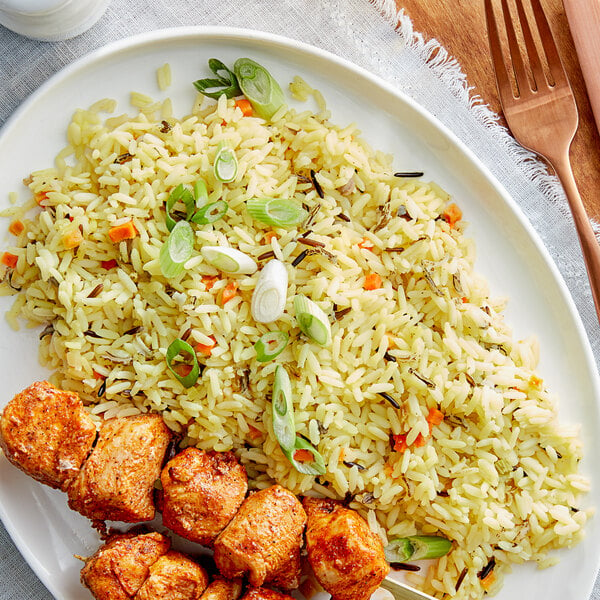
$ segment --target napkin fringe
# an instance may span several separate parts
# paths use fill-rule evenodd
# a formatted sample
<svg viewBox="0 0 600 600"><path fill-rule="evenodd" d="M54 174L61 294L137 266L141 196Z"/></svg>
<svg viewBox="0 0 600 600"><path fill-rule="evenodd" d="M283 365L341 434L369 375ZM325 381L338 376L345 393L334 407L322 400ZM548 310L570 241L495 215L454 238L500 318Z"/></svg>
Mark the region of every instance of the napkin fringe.
<svg viewBox="0 0 600 600"><path fill-rule="evenodd" d="M487 129L503 147L505 151L519 161L523 166L526 174L550 201L555 204L561 215L570 220L572 216L561 185L557 177L549 172L545 163L540 160L536 154L522 147L510 134L507 128L499 122L499 115L492 110L478 94L473 94L474 87L469 85L467 77L457 59L450 54L435 37L428 40L420 33L415 31L411 19L404 9L398 9L395 0L370 0L370 2L383 17L396 31L402 39L404 47L409 49L421 59L438 79L442 80L454 96L467 105L477 121ZM600 241L600 224L595 219L590 220Z"/></svg>

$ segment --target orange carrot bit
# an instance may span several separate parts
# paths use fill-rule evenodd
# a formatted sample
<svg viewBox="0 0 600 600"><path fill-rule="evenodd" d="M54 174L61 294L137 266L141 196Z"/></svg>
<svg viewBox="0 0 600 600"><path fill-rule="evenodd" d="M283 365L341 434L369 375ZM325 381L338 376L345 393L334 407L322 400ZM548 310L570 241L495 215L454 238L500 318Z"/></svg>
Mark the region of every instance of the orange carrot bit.
<svg viewBox="0 0 600 600"><path fill-rule="evenodd" d="M382 280L380 276L376 273L371 273L365 276L365 280L363 285L364 289L368 291L378 289L382 287Z"/></svg>
<svg viewBox="0 0 600 600"><path fill-rule="evenodd" d="M426 419L429 424L433 425L438 425L442 423L444 418L444 414L436 408L432 407L429 411L429 413Z"/></svg>
<svg viewBox="0 0 600 600"><path fill-rule="evenodd" d="M106 378L107 377L103 375L94 370L93 373L93 375L94 379L99 380L105 380Z"/></svg>
<svg viewBox="0 0 600 600"><path fill-rule="evenodd" d="M467 297L463 297L461 298L462 302L462 303L466 303L468 302L468 298Z"/></svg>
<svg viewBox="0 0 600 600"><path fill-rule="evenodd" d="M451 228L454 228L458 222L462 219L462 212L460 208L454 203L450 203L446 208L442 215L445 221L449 224Z"/></svg>
<svg viewBox="0 0 600 600"><path fill-rule="evenodd" d="M200 279L205 286L207 291L212 289L212 288L219 279L219 277L217 276L204 276Z"/></svg>
<svg viewBox="0 0 600 600"><path fill-rule="evenodd" d="M314 459L313 454L307 449L297 449L294 453L294 459L298 462L312 462Z"/></svg>
<svg viewBox="0 0 600 600"><path fill-rule="evenodd" d="M125 240L134 238L139 234L132 220L125 223L110 228L109 232L109 236L113 243L116 243Z"/></svg>
<svg viewBox="0 0 600 600"><path fill-rule="evenodd" d="M223 290L221 300L221 305L223 306L237 295L238 283L233 281L229 282Z"/></svg>
<svg viewBox="0 0 600 600"><path fill-rule="evenodd" d="M340 450L339 457L339 461L343 461L345 457L345 448L343 448Z"/></svg>
<svg viewBox="0 0 600 600"><path fill-rule="evenodd" d="M249 100L245 99L240 99L235 102L235 106L239 108L244 116L252 116L253 112L252 104L251 104Z"/></svg>
<svg viewBox="0 0 600 600"><path fill-rule="evenodd" d="M384 466L384 472L387 477L392 477L393 473L393 469L394 469L393 465L388 462L386 462Z"/></svg>
<svg viewBox="0 0 600 600"><path fill-rule="evenodd" d="M359 247L363 249L372 250L374 246L372 241L369 238L363 237L362 241L358 244Z"/></svg>
<svg viewBox="0 0 600 600"><path fill-rule="evenodd" d="M491 571L482 579L481 580L481 584L484 589L485 590L489 590L496 579L496 577L493 571Z"/></svg>
<svg viewBox="0 0 600 600"><path fill-rule="evenodd" d="M42 192L37 192L34 194L34 198L36 202L39 206L45 206L44 202L48 199L48 191L40 191Z"/></svg>
<svg viewBox="0 0 600 600"><path fill-rule="evenodd" d="M249 424L248 426L249 430L248 435L251 439L257 439L261 437L262 437L263 433L257 428Z"/></svg>
<svg viewBox="0 0 600 600"><path fill-rule="evenodd" d="M395 435L392 435L393 441L393 450L397 452L403 452L407 450L408 446L406 442L406 438L407 438L406 434L399 434Z"/></svg>
<svg viewBox="0 0 600 600"><path fill-rule="evenodd" d="M529 380L529 385L534 388L539 389L541 389L543 385L543 380L537 376L533 375Z"/></svg>
<svg viewBox="0 0 600 600"><path fill-rule="evenodd" d="M196 351L201 353L205 356L211 356L212 350L217 344L216 339L212 336L208 336L213 340L211 344L204 344L198 343L195 347Z"/></svg>
<svg viewBox="0 0 600 600"><path fill-rule="evenodd" d="M193 368L193 365L184 364L181 364L173 366L173 370L181 377L185 377L189 375Z"/></svg>
<svg viewBox="0 0 600 600"><path fill-rule="evenodd" d="M76 228L66 233L62 237L62 241L63 245L66 249L70 249L78 247L83 241L83 236L79 228Z"/></svg>
<svg viewBox="0 0 600 600"><path fill-rule="evenodd" d="M116 259L109 259L111 260L101 261L101 265L103 269L109 270L118 266L118 264Z"/></svg>
<svg viewBox="0 0 600 600"><path fill-rule="evenodd" d="M264 234L263 238L266 244L271 244L273 238L278 238L277 234L273 231L269 231Z"/></svg>
<svg viewBox="0 0 600 600"><path fill-rule="evenodd" d="M18 260L18 256L8 252L4 252L1 259L2 264L10 268L16 268Z"/></svg>
<svg viewBox="0 0 600 600"><path fill-rule="evenodd" d="M427 440L420 432L413 443L414 447L423 447L426 443Z"/></svg>
<svg viewBox="0 0 600 600"><path fill-rule="evenodd" d="M20 235L20 234L24 231L25 227L22 221L18 220L13 220L10 224L8 229L10 233L16 236Z"/></svg>

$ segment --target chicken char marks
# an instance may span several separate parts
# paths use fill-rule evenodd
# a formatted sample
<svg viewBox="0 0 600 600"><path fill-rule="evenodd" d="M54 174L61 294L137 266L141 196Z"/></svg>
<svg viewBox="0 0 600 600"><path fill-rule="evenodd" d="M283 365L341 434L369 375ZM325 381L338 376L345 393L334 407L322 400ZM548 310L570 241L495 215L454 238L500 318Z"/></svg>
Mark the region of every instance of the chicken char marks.
<svg viewBox="0 0 600 600"><path fill-rule="evenodd" d="M287 590L295 589L299 586L300 564L300 549L302 545L306 514L296 496L279 484L251 494L242 504L238 512L221 534L217 538L214 545L214 559L219 570L225 577L232 578L247 575L249 584L255 587L260 587L266 582Z"/></svg>
<svg viewBox="0 0 600 600"><path fill-rule="evenodd" d="M344 507L342 503L333 500L304 497L303 504L308 516L306 534L308 560L319 582L332 596L333 600L368 600L389 572L380 538L373 533L364 519L355 511Z"/></svg>

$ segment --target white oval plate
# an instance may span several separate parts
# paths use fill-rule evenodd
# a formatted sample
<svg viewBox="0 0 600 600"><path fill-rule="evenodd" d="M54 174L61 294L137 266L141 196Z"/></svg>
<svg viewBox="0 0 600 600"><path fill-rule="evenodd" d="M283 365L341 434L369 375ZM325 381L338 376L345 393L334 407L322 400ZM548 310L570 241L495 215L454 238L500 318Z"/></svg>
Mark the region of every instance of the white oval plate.
<svg viewBox="0 0 600 600"><path fill-rule="evenodd" d="M176 116L188 114L195 94L191 82L207 75L207 59L217 57L230 65L239 56L250 56L267 67L283 87L297 74L323 92L337 124L357 123L374 148L393 153L397 170L425 170L427 178L436 181L456 199L470 224L467 232L477 243L477 270L488 279L493 294L511 297L505 317L519 339L535 333L539 337L542 357L539 369L548 386L561 399L561 419L581 424L586 457L581 470L592 479L592 490L586 500L591 505L600 505L598 465L594 458L600 456L599 382L589 344L569 293L549 255L515 203L476 158L458 139L418 105L389 85L339 57L289 39L246 30L193 27L154 32L112 44L68 66L50 80L20 107L0 133L0 185L3 195L0 204L7 204L6 192L15 190L27 197L21 180L34 170L47 167L65 143L65 132L73 111L106 96L118 99L118 113L130 111L129 92L135 90L157 98L172 97ZM84 518L67 508L65 495L34 482L0 457L0 517L25 558L56 599L73 600L91 597L79 584L80 563L73 555L91 555L99 546L99 539ZM562 552L559 565L541 572L532 565L516 566L497 599L530 598L588 600L599 562L596 540L600 539L600 519L590 520L585 541L572 550ZM1 407L17 392L48 374L37 362L38 331L14 332L0 320L0 377L3 387ZM155 70L167 61L172 66L173 84L164 94L158 91ZM2 298L0 310L5 310L10 303Z"/></svg>

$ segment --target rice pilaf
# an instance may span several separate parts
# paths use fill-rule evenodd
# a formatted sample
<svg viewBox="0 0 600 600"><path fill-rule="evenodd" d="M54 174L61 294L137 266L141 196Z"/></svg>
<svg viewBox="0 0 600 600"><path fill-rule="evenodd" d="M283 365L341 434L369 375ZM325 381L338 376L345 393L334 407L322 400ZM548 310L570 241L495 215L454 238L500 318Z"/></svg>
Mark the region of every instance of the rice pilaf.
<svg viewBox="0 0 600 600"><path fill-rule="evenodd" d="M217 450L236 450L257 489L276 481L296 493L316 492L335 499L347 496L384 540L419 533L440 534L454 541L452 552L424 571L407 577L435 597L478 598L498 590L510 565L532 559L546 567L556 559L547 551L577 543L590 512L579 504L589 485L576 466L582 454L577 427L558 424L555 404L535 370L539 352L535 340L515 341L502 316L504 302L490 298L486 282L473 271L474 245L463 233L464 225L442 218L451 198L434 183L393 176L392 157L371 150L354 125L341 128L331 123L328 114L279 110L270 123L243 113L223 95L217 103L198 99L190 117L173 119L169 102L158 104L137 94L138 116L103 119L99 111L115 109L108 99L75 114L68 130L69 146L57 156L56 167L32 173L29 185L33 199L4 213L26 225L10 252L19 258L2 285L3 294L20 290L7 319L17 328L19 318L46 327L41 336L40 361L52 371L54 384L78 392L97 419L158 410L171 428L184 434L182 444ZM181 276L167 280L160 271L159 252L167 236L164 203L177 184L192 185L200 176L206 181L210 199L228 201L227 216L212 225L194 226L196 250L205 245L234 247L263 264L272 256L285 262L289 278L286 312L276 323L265 325L251 319L250 301L258 276L227 276L205 262L197 251ZM320 450L328 472L319 478L297 472L280 450L271 426L270 397L276 364L284 364L292 378L297 431ZM272 228L251 220L244 203L255 196L295 198L315 212L309 238L325 246L309 246L296 241L306 230ZM191 345L214 345L206 356L198 354L204 371L196 385L186 390L168 369L164 354L172 340L184 337ZM293 298L297 293L310 297L331 317L332 344L322 348L301 334L294 317ZM290 332L290 343L274 362L257 363L254 342L270 329ZM234 149L239 164L234 182L224 184L214 177L212 163L222 141ZM137 236L115 243L109 238L109 228L132 221ZM238 284L233 298L223 303L223 291L230 282ZM71 249L64 242L79 231L81 242ZM365 286L369 275L378 275L380 286ZM444 416L434 424L427 418L434 409ZM493 580L484 577L493 558ZM27 217L37 202L43 209Z"/></svg>

